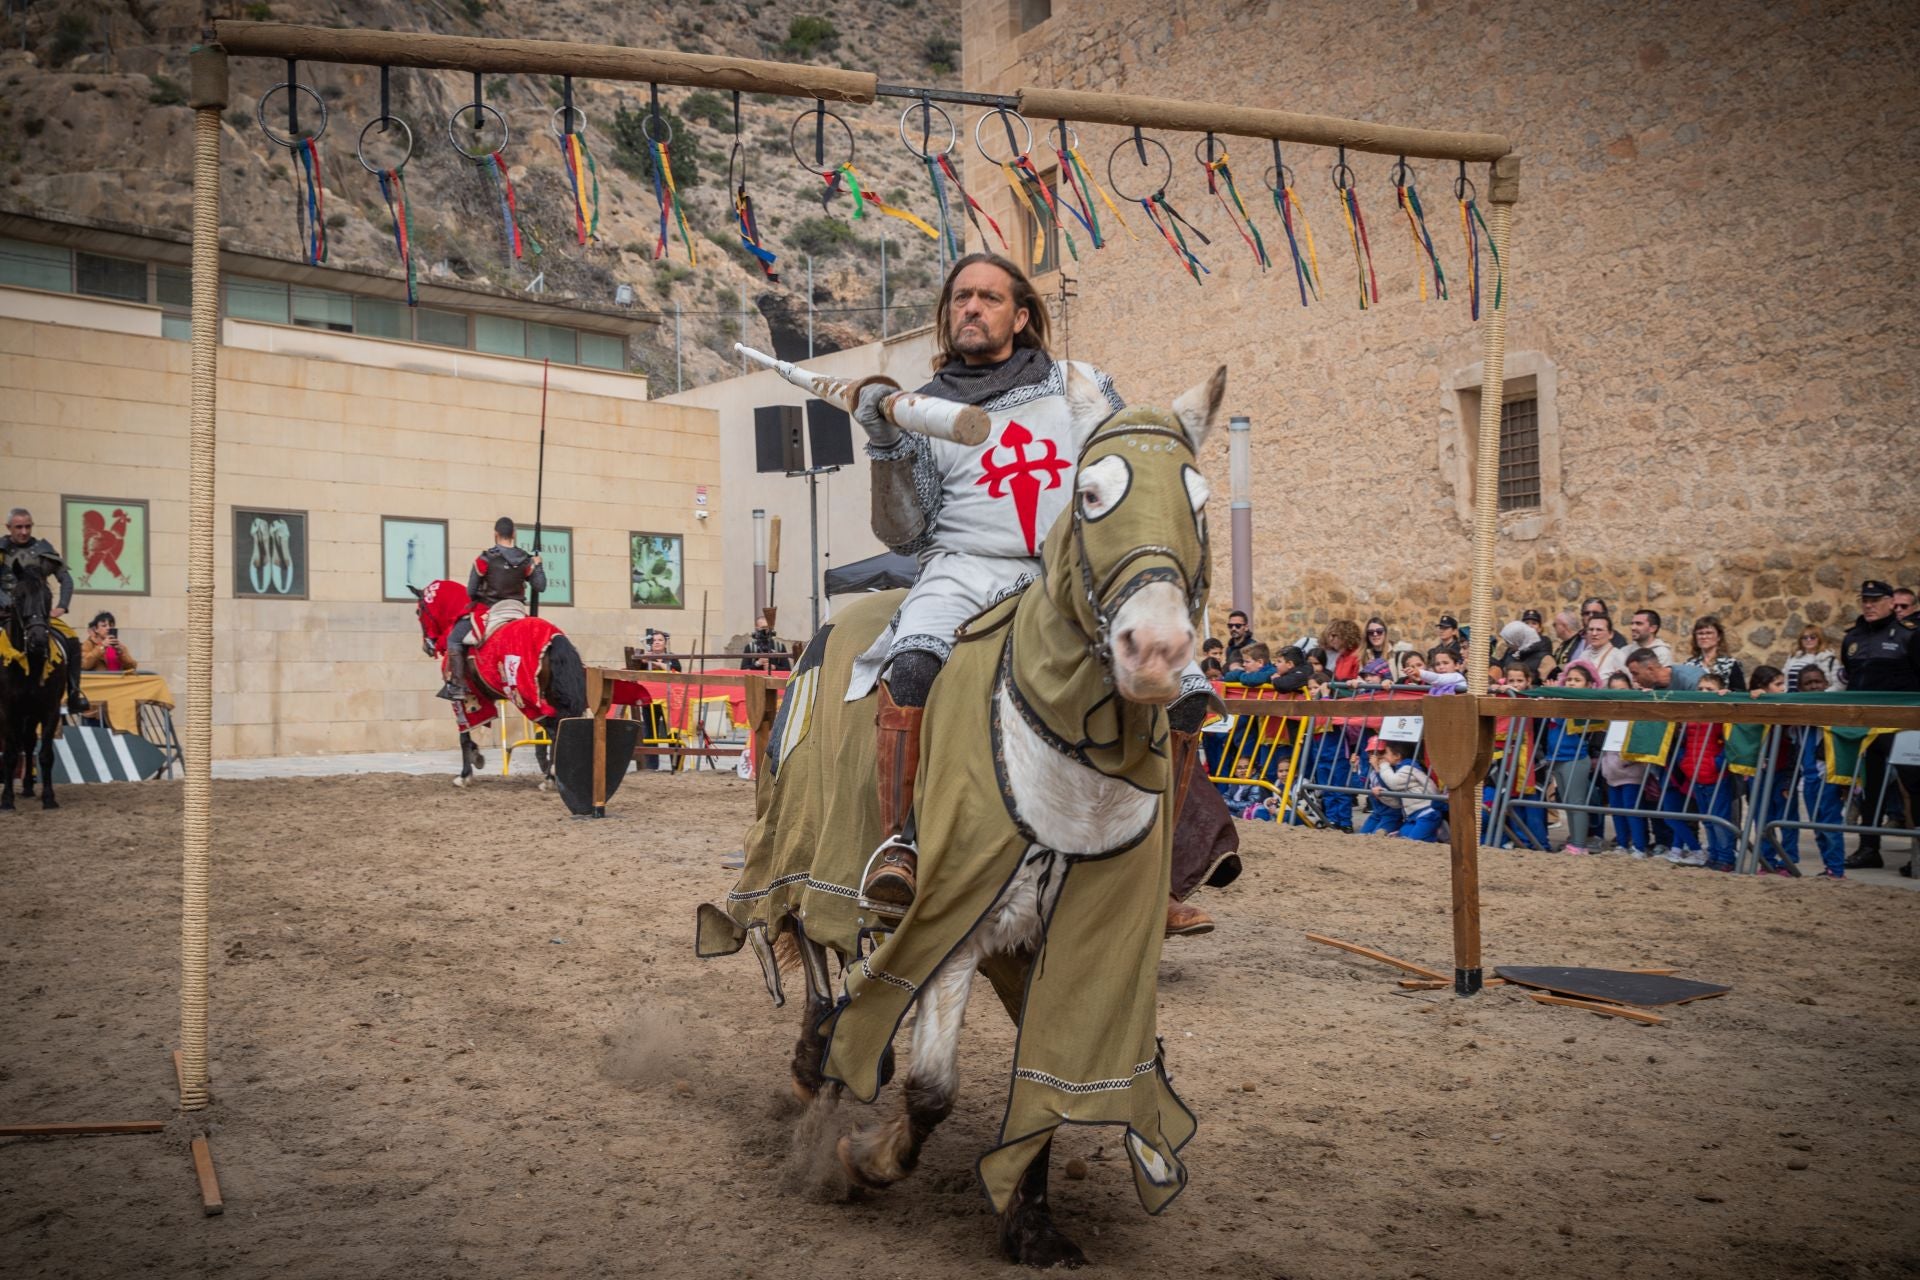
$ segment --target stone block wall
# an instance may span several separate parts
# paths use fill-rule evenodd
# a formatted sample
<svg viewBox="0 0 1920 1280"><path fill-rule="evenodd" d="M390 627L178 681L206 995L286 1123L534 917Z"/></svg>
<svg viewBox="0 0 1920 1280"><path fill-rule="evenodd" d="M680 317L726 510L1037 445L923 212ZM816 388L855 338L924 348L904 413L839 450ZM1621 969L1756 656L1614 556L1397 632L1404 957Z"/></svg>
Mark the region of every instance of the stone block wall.
<svg viewBox="0 0 1920 1280"><path fill-rule="evenodd" d="M1540 510L1504 514L1495 572L1501 615L1600 594L1624 609L1646 601L1674 621L1717 612L1747 658L1781 654L1801 619L1842 628L1862 577L1920 581L1920 436L1912 352L1920 347L1920 229L1905 213L1920 100L1900 51L1920 35L1920 14L1901 3L1712 6L1548 6L1466 0L1416 0L1396 6L1180 0L1056 0L1049 20L1019 32L1016 0L964 0L966 87L995 92L1050 86L1208 100L1509 136L1524 164L1509 256L1510 365L1552 370L1555 470ZM1071 355L1107 366L1129 398L1167 400L1222 360L1230 367L1229 409L1253 418L1256 631L1294 634L1329 616L1384 614L1400 632L1424 637L1436 612L1466 613L1471 513L1458 388L1476 385L1481 335L1467 312L1454 164L1413 164L1454 299L1420 301L1414 245L1388 179L1393 158L1352 153L1381 302L1358 309L1355 259L1330 186L1331 151L1286 147L1315 237L1323 298L1303 310L1264 177L1271 155L1265 142L1224 137L1238 183L1276 265L1263 273L1206 189L1191 135L1160 133L1175 163L1168 199L1211 237L1204 285L1192 282L1135 205L1127 213L1136 235L1069 262ZM1015 210L1003 180L972 151L969 117L967 180L1006 225ZM1079 125L1080 151L1104 186L1120 128ZM1224 431L1204 460L1217 494L1227 493ZM1215 583L1230 583L1224 513L1217 521Z"/></svg>

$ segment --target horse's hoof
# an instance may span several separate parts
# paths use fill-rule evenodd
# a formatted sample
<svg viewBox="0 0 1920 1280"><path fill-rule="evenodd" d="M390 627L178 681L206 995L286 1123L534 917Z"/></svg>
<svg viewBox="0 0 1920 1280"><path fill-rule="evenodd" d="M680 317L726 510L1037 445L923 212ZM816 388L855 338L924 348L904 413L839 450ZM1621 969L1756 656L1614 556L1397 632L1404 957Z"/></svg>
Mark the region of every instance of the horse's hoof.
<svg viewBox="0 0 1920 1280"><path fill-rule="evenodd" d="M453 779L453 783L456 787L463 788L467 786L469 781L468 777L464 775L458 775Z"/></svg>
<svg viewBox="0 0 1920 1280"><path fill-rule="evenodd" d="M545 792L551 791L553 787L553 781L549 778L543 778L538 785L538 791Z"/></svg>
<svg viewBox="0 0 1920 1280"><path fill-rule="evenodd" d="M1004 1254L1012 1263L1042 1269L1058 1267L1075 1270L1089 1262L1082 1250L1055 1225L1046 1209L1016 1201L1001 1225L1001 1243Z"/></svg>
<svg viewBox="0 0 1920 1280"><path fill-rule="evenodd" d="M48 795L43 798L42 803L43 810L54 810L60 807L56 799L52 795Z"/></svg>

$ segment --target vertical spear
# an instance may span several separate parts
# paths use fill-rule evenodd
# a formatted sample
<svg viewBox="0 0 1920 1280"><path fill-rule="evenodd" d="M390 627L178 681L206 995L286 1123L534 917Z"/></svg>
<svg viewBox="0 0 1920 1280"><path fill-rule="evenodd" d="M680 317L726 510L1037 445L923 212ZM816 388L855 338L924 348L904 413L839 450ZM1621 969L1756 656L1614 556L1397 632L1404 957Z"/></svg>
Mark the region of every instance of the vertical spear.
<svg viewBox="0 0 1920 1280"><path fill-rule="evenodd" d="M548 375L550 367L550 359L543 359L543 374L536 487L536 521L533 546L533 554L538 558L542 549L542 513L544 478L544 448L546 432L546 418ZM536 588L531 594L530 616L538 617L540 592Z"/></svg>

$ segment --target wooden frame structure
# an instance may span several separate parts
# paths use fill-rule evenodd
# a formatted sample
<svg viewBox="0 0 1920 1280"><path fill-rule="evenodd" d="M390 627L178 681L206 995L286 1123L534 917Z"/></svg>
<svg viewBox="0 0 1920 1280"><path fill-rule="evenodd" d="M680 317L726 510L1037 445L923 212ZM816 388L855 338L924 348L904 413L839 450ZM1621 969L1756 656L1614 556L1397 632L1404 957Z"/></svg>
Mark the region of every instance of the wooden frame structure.
<svg viewBox="0 0 1920 1280"><path fill-rule="evenodd" d="M1499 302L1485 313L1483 409L1479 426L1471 622L1476 634L1490 634L1499 412L1504 365L1506 309L1512 298L1511 212L1519 194L1519 163L1502 135L1427 130L1265 109L1034 87L1001 97L884 85L874 73L736 58L566 42L490 39L223 20L214 23L192 55L189 103L194 112L189 470L187 708L182 856L180 1106L195 1111L209 1103L207 1043L213 623L221 112L228 106L228 55L482 73L542 74L776 94L808 100L870 103L881 97L935 99L1018 109L1032 116L1242 136L1419 158L1491 163L1489 232L1504 276ZM756 743L771 722L773 680L744 676ZM1472 958L1477 988L1477 886L1460 880L1470 867L1456 866L1455 918L1472 905L1474 947L1455 958ZM604 670L588 671L594 707L606 696ZM1474 694L1484 693L1484 671L1474 674Z"/></svg>

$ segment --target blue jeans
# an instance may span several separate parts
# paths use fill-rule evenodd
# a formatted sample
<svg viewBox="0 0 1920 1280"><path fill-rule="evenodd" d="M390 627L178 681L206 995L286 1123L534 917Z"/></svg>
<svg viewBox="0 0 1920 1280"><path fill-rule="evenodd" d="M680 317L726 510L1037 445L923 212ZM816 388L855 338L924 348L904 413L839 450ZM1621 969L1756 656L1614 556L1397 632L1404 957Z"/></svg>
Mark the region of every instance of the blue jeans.
<svg viewBox="0 0 1920 1280"><path fill-rule="evenodd" d="M1404 815L1400 808L1390 806L1375 796L1374 805L1361 829L1361 834L1397 834L1402 828Z"/></svg>
<svg viewBox="0 0 1920 1280"><path fill-rule="evenodd" d="M1483 842L1502 848L1514 847L1514 836L1518 838L1522 847L1543 851L1550 849L1545 809L1541 807L1517 805L1509 809L1506 829L1498 832L1488 832L1483 829L1491 820L1495 795L1493 787L1484 787L1482 799ZM1537 792L1515 795L1516 800L1538 801L1541 796Z"/></svg>
<svg viewBox="0 0 1920 1280"><path fill-rule="evenodd" d="M1822 776L1809 772L1802 777L1801 788L1806 811L1811 821L1819 823L1839 823L1843 821L1844 788L1827 784ZM1837 875L1844 874L1844 846L1842 832L1814 832L1814 839L1825 869Z"/></svg>
<svg viewBox="0 0 1920 1280"><path fill-rule="evenodd" d="M1639 816L1616 813L1613 818L1615 840L1622 848L1648 850L1648 820ZM1607 786L1607 804L1614 809L1642 808L1643 782Z"/></svg>
<svg viewBox="0 0 1920 1280"><path fill-rule="evenodd" d="M1732 809L1731 787L1724 776L1717 784L1697 786L1676 772L1670 778L1659 807L1666 812L1676 814L1692 813L1730 820ZM1705 826L1706 848L1710 864L1731 866L1734 862L1733 835L1727 827L1710 823ZM1700 824L1670 819L1668 823L1673 835L1673 849L1697 852L1701 847L1699 829Z"/></svg>
<svg viewBox="0 0 1920 1280"><path fill-rule="evenodd" d="M1778 866L1783 862L1799 863L1799 831L1791 827L1771 832L1766 830L1766 823L1777 821L1793 822L1798 816L1798 805L1790 774L1782 769L1773 779L1769 794L1763 798L1756 797L1757 834L1759 856L1768 866Z"/></svg>
<svg viewBox="0 0 1920 1280"><path fill-rule="evenodd" d="M1403 820L1395 834L1400 838L1428 842L1437 841L1439 829L1447 816L1445 805L1438 802L1431 802L1424 808Z"/></svg>

